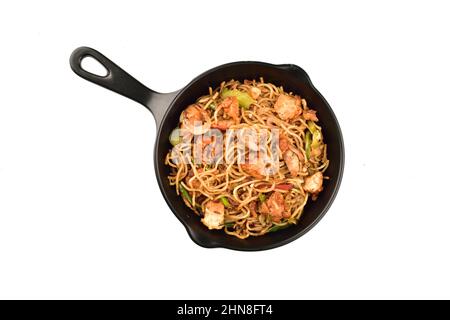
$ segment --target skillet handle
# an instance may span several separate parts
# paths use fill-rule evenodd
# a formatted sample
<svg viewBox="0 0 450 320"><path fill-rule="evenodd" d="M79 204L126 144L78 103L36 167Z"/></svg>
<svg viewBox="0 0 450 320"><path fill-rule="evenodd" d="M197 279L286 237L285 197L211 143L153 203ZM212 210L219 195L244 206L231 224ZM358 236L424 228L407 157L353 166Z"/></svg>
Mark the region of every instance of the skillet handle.
<svg viewBox="0 0 450 320"><path fill-rule="evenodd" d="M177 92L164 94L155 92L145 86L121 68L98 51L88 47L79 47L72 52L70 59L70 66L75 73L82 78L127 97L143 105L152 112L158 127L161 122L164 114ZM94 74L82 68L81 62L85 57L90 57L96 60L105 67L108 73L104 76Z"/></svg>

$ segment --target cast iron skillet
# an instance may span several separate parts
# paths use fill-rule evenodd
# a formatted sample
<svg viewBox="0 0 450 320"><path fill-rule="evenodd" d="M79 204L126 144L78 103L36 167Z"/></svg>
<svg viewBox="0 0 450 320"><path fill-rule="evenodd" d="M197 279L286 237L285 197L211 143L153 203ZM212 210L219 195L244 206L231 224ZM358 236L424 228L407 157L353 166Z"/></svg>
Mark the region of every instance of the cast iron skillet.
<svg viewBox="0 0 450 320"><path fill-rule="evenodd" d="M162 193L167 203L175 215L185 227L192 240L199 245L207 248L220 247L245 251L252 251L270 249L284 245L300 237L312 228L324 215L331 205L337 193L342 178L344 165L344 146L341 131L337 120L331 108L324 98L314 87L305 71L296 65L291 64L275 65L266 63L249 61L228 63L209 70L198 76L185 87L178 91L165 94L156 92L143 85L99 52L87 47L80 47L73 52L70 58L70 64L73 71L81 77L138 102L150 110L156 121L157 130L154 159L157 180ZM208 87L218 87L222 81L232 79L257 79L261 76L268 82L283 86L284 90L295 92L305 98L313 109L317 110L324 136L328 145L328 156L330 160L330 165L326 172L330 179L324 181L324 188L317 201L308 203L297 225L258 237L252 237L242 240L226 234L221 230L210 231L200 222L200 218L188 208L184 204L181 198L177 196L174 188L169 185L167 177L170 171L164 164L165 156L171 146L168 138L170 133L177 124L181 112L190 104L194 103L197 98L208 93ZM88 56L92 57L102 64L107 70L107 76L99 76L84 70L81 66L81 61Z"/></svg>

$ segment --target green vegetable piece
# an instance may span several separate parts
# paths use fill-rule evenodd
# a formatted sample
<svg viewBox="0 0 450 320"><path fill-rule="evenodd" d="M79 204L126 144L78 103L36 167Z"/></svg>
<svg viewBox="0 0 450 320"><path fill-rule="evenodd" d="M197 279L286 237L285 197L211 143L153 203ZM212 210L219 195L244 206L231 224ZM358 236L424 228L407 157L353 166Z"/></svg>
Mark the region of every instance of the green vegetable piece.
<svg viewBox="0 0 450 320"><path fill-rule="evenodd" d="M275 225L271 227L268 231L269 232L275 232L286 228L290 226L290 224L285 224L287 225Z"/></svg>
<svg viewBox="0 0 450 320"><path fill-rule="evenodd" d="M266 199L266 198L265 194L261 193L258 195L259 200L261 203L265 201Z"/></svg>
<svg viewBox="0 0 450 320"><path fill-rule="evenodd" d="M252 99L248 93L240 91L237 89L230 90L225 88L222 92L221 96L224 98L234 96L236 97L239 103L239 106L245 109L248 109L251 104L255 102L256 101Z"/></svg>
<svg viewBox="0 0 450 320"><path fill-rule="evenodd" d="M312 134L313 133L317 130L317 129L313 121L307 121L308 128Z"/></svg>
<svg viewBox="0 0 450 320"><path fill-rule="evenodd" d="M182 136L180 134L180 130L179 128L175 128L171 133L169 137L169 140L172 145L175 146L180 143L182 142Z"/></svg>
<svg viewBox="0 0 450 320"><path fill-rule="evenodd" d="M314 131L312 138L311 148L315 148L319 146L322 140L322 135L320 130L315 130L317 131Z"/></svg>
<svg viewBox="0 0 450 320"><path fill-rule="evenodd" d="M311 136L311 132L309 131L306 132L305 143L305 151L307 159L311 158L310 157L311 147L311 140L312 140Z"/></svg>
<svg viewBox="0 0 450 320"><path fill-rule="evenodd" d="M226 197L221 197L220 199L224 206L228 208L229 207L231 207L231 205Z"/></svg>
<svg viewBox="0 0 450 320"><path fill-rule="evenodd" d="M208 106L208 108L213 109L211 110L216 110L216 106L217 107L215 102L211 102Z"/></svg>
<svg viewBox="0 0 450 320"><path fill-rule="evenodd" d="M179 188L183 197L192 205L192 199L188 192L183 186L180 182L179 187Z"/></svg>
<svg viewBox="0 0 450 320"><path fill-rule="evenodd" d="M307 123L309 131L306 132L306 138L305 149L307 157L309 160L311 149L313 149L319 147L322 140L322 135L321 130L317 129L313 121L307 121ZM312 138L311 136L312 133Z"/></svg>

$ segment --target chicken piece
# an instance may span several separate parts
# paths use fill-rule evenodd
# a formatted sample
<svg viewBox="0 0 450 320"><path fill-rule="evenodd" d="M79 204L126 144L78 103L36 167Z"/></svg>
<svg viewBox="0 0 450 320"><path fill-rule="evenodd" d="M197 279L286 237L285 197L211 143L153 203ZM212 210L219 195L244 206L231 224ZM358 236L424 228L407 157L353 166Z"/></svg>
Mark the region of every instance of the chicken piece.
<svg viewBox="0 0 450 320"><path fill-rule="evenodd" d="M192 104L185 109L182 113L182 126L180 127L187 129L191 133L195 135L202 134L206 132L210 129L210 118L208 112L201 107L195 104Z"/></svg>
<svg viewBox="0 0 450 320"><path fill-rule="evenodd" d="M282 153L286 152L289 148L289 141L285 134L281 133L279 136L279 146Z"/></svg>
<svg viewBox="0 0 450 320"><path fill-rule="evenodd" d="M270 214L270 210L267 204L267 201L263 202L262 202L259 207L259 213L262 214L266 215Z"/></svg>
<svg viewBox="0 0 450 320"><path fill-rule="evenodd" d="M224 120L218 120L218 121L211 124L211 128L213 128L218 129L222 131L226 131L228 129L233 125L235 124L235 121L231 119L228 119Z"/></svg>
<svg viewBox="0 0 450 320"><path fill-rule="evenodd" d="M299 174L301 168L300 167L300 162L298 156L292 150L288 150L283 154L283 158L292 176L295 177Z"/></svg>
<svg viewBox="0 0 450 320"><path fill-rule="evenodd" d="M262 159L258 158L256 162L257 163L251 164L247 163L241 164L241 167L243 171L252 176L258 179L262 179L265 177L266 173L266 165Z"/></svg>
<svg viewBox="0 0 450 320"><path fill-rule="evenodd" d="M252 98L256 100L260 96L261 92L261 90L259 88L255 87L251 87L249 91L249 93L251 97Z"/></svg>
<svg viewBox="0 0 450 320"><path fill-rule="evenodd" d="M232 119L223 119L216 122L212 123L211 127L224 131L228 129L233 125L240 123L240 112L238 99L234 96L228 97L223 100L221 104L219 104L218 108L223 108L225 114Z"/></svg>
<svg viewBox="0 0 450 320"><path fill-rule="evenodd" d="M238 97L232 96L224 99L220 105L219 104L218 108L223 108L225 113L235 121L235 124L239 124L240 122L239 116L240 114Z"/></svg>
<svg viewBox="0 0 450 320"><path fill-rule="evenodd" d="M249 206L250 213L252 217L256 217L257 215L257 211L256 213L257 207L256 201L251 201L253 202L250 202L248 206Z"/></svg>
<svg viewBox="0 0 450 320"><path fill-rule="evenodd" d="M292 146L291 146L287 137L282 133L279 138L279 147L282 153L282 156L290 172L293 177L297 176L300 171L300 162L299 158L303 158L299 156L300 152ZM298 152L293 152L296 151Z"/></svg>
<svg viewBox="0 0 450 320"><path fill-rule="evenodd" d="M314 174L305 178L304 184L303 186L304 190L312 194L316 194L322 191L323 187L322 188L323 180L323 176L322 172L318 172Z"/></svg>
<svg viewBox="0 0 450 320"><path fill-rule="evenodd" d="M215 136L213 136L203 135L202 138L202 145L205 146L210 144L214 142L215 138Z"/></svg>
<svg viewBox="0 0 450 320"><path fill-rule="evenodd" d="M217 108L224 109L224 114L230 117L232 119L223 119L216 122L212 123L211 127L224 131L231 127L233 125L240 123L240 112L238 99L234 96L228 97L223 100L221 104Z"/></svg>
<svg viewBox="0 0 450 320"><path fill-rule="evenodd" d="M274 106L274 108L278 115L282 120L290 120L296 117L301 114L302 110L300 106L301 104L301 99L297 96L292 96L285 94L281 94L278 98Z"/></svg>
<svg viewBox="0 0 450 320"><path fill-rule="evenodd" d="M305 120L310 120L316 122L318 121L318 119L316 115L316 111L311 109L307 110L306 109L303 113L303 116Z"/></svg>
<svg viewBox="0 0 450 320"><path fill-rule="evenodd" d="M280 222L282 217L285 210L285 204L283 194L279 192L276 191L272 193L272 194L267 201L267 205L269 209L269 212L274 222Z"/></svg>
<svg viewBox="0 0 450 320"><path fill-rule="evenodd" d="M204 217L201 219L202 223L208 227L208 229L222 229L224 225L224 205L220 202L213 201L209 201L206 205L205 208Z"/></svg>

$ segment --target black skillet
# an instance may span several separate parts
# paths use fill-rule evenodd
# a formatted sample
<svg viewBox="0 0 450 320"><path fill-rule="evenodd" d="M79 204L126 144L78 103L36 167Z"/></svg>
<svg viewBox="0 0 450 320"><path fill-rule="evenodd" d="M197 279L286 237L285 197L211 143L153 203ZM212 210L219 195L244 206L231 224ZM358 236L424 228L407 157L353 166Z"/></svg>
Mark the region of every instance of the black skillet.
<svg viewBox="0 0 450 320"><path fill-rule="evenodd" d="M228 63L209 70L200 75L179 91L166 94L156 92L143 85L99 52L87 47L80 47L73 52L70 58L70 64L73 71L81 77L136 101L145 106L153 115L156 121L157 133L154 154L154 161L157 180L162 193L168 205L179 220L185 227L192 240L199 245L207 248L220 247L245 251L252 251L270 249L284 245L300 237L312 228L324 215L331 205L337 193L342 178L344 165L344 146L341 131L337 120L329 104L313 85L305 71L296 65L291 64L275 65L266 63L249 61ZM165 156L171 146L169 142L169 135L178 122L179 116L183 109L194 102L199 97L208 93L208 87L218 87L222 81L232 79L258 79L262 76L265 81L281 86L287 91L295 92L305 98L313 109L317 110L325 139L328 146L329 167L325 174L331 178L324 181L324 188L317 201L308 203L298 223L288 228L257 237L252 237L242 240L226 234L221 230L210 231L200 222L200 218L184 205L183 201L176 193L174 188L169 185L167 177L169 173L168 167L164 165ZM84 70L81 66L81 61L86 57L92 57L102 64L107 70L106 76L99 76Z"/></svg>

